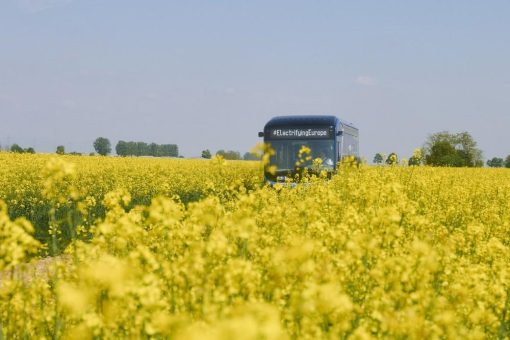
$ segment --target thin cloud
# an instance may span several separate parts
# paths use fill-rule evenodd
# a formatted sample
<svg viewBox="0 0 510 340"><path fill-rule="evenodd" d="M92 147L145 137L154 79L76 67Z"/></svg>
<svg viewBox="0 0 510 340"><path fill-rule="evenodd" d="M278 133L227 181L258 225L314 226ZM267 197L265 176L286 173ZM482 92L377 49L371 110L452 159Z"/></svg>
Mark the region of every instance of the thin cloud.
<svg viewBox="0 0 510 340"><path fill-rule="evenodd" d="M359 75L355 80L355 81L358 85L367 86L374 86L377 84L377 80L373 77L365 75Z"/></svg>
<svg viewBox="0 0 510 340"><path fill-rule="evenodd" d="M66 5L72 2L74 0L15 0L18 4L21 9L34 13L44 11L53 8L61 6Z"/></svg>

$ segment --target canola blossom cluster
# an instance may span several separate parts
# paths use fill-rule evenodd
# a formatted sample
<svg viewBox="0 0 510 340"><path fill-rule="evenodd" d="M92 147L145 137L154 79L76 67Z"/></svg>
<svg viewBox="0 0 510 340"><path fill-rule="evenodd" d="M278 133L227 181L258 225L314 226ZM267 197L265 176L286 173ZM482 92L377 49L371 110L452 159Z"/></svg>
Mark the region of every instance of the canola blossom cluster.
<svg viewBox="0 0 510 340"><path fill-rule="evenodd" d="M0 338L81 339L93 338L216 339L370 339L375 338L452 339L507 338L510 334L510 174L506 169L455 169L420 167L372 167L347 163L330 179L310 177L297 186L260 186L260 164L244 162L89 158L36 156L30 158L2 154L0 198L7 203L0 203ZM47 214L48 239L35 238L34 215L19 213L23 208ZM65 248L56 257L43 257L54 244L60 245L63 233L69 236Z"/></svg>
<svg viewBox="0 0 510 340"><path fill-rule="evenodd" d="M7 204L11 220L22 216L33 224L36 239L48 245L47 252L51 255L59 254L75 236L76 225L84 235L98 218L104 218L107 210L104 204L104 199L107 193L120 188L128 192L131 198L128 209L138 205L149 205L152 199L158 196L172 197L176 196L185 204L215 195L222 203L229 203L241 188L252 190L260 186L262 178L260 163L250 161L231 161L227 167L224 158L216 157L212 160L195 160L144 158L125 158L62 156L14 154L0 152L0 199Z"/></svg>

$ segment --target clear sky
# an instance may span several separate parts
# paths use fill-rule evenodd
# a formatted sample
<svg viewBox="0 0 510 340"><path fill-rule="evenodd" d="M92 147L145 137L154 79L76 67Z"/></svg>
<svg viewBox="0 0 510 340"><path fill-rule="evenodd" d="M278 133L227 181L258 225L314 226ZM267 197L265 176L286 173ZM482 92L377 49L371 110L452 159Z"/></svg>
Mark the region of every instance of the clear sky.
<svg viewBox="0 0 510 340"><path fill-rule="evenodd" d="M185 157L199 156L202 149L232 149L245 152L260 140L256 135L271 116L291 114L334 114L360 127L360 152L370 161L376 152L396 152L403 157L410 157L414 148L422 145L428 134L444 130L471 132L486 157L510 155L510 1L386 1L234 0L230 1L112 0L0 0L0 145L17 143L24 147L34 146L37 151L53 152L62 143L68 151L92 152L92 141L100 135L109 138L114 146L119 139L163 143L176 143Z"/></svg>

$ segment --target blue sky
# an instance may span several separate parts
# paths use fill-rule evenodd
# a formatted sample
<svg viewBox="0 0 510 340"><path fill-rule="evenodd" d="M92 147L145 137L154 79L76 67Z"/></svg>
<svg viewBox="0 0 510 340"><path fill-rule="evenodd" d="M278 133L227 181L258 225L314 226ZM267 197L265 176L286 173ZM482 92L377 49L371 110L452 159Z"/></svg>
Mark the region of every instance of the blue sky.
<svg viewBox="0 0 510 340"><path fill-rule="evenodd" d="M376 152L395 152L404 157L411 155L414 148L422 145L428 134L444 130L453 132L468 131L475 137L486 157L510 155L509 131L510 123L510 1L254 1L84 0L1 0L0 5L0 145L18 143L24 147L33 146L39 151L53 152L60 143L69 151L92 152L92 141L99 136L108 137L114 145L119 139L163 143L177 143L185 157L199 156L202 149L232 149L245 152L259 141L257 133L271 116L289 114L334 114L360 127L360 152L370 161Z"/></svg>

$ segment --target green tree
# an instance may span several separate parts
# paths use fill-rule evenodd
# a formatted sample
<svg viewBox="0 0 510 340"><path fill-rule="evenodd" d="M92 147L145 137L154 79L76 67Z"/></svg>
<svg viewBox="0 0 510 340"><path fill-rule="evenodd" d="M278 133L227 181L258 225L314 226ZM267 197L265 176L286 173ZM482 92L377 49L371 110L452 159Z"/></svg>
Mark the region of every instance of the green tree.
<svg viewBox="0 0 510 340"><path fill-rule="evenodd" d="M464 161L465 166L477 166L481 161L481 166L483 166L482 151L477 148L477 144L471 135L467 132L462 132L455 135L456 148L460 149L460 153L461 157Z"/></svg>
<svg viewBox="0 0 510 340"><path fill-rule="evenodd" d="M237 151L227 150L229 151L222 150L218 150L220 151L217 151L216 155L220 155L221 156L225 159L230 160L240 160L241 158L241 156L239 152Z"/></svg>
<svg viewBox="0 0 510 340"><path fill-rule="evenodd" d="M409 158L408 165L411 166L418 166L422 163L423 159L423 153L422 149L418 148L416 148L413 153L413 155Z"/></svg>
<svg viewBox="0 0 510 340"><path fill-rule="evenodd" d="M162 156L171 157L178 157L179 155L178 146L175 144L164 144L160 145Z"/></svg>
<svg viewBox="0 0 510 340"><path fill-rule="evenodd" d="M130 141L126 143L126 151L127 155L133 156L137 154L137 147L136 142L134 142Z"/></svg>
<svg viewBox="0 0 510 340"><path fill-rule="evenodd" d="M454 146L449 141L445 140L440 140L433 143L428 154L426 156L426 164L430 165L439 166L460 166L461 160Z"/></svg>
<svg viewBox="0 0 510 340"><path fill-rule="evenodd" d="M65 147L63 145L59 145L58 147L57 145L56 152L57 154L61 155L65 154Z"/></svg>
<svg viewBox="0 0 510 340"><path fill-rule="evenodd" d="M35 154L35 149L32 147L30 147L26 149L23 151L30 154Z"/></svg>
<svg viewBox="0 0 510 340"><path fill-rule="evenodd" d="M158 157L159 155L159 145L155 143L152 143L148 145L148 147L150 155L154 157Z"/></svg>
<svg viewBox="0 0 510 340"><path fill-rule="evenodd" d="M389 154L386 160L386 164L391 165L397 165L399 160L397 154L393 152Z"/></svg>
<svg viewBox="0 0 510 340"><path fill-rule="evenodd" d="M10 152L18 153L22 153L24 152L23 148L22 148L17 144L13 144L10 149L12 151Z"/></svg>
<svg viewBox="0 0 510 340"><path fill-rule="evenodd" d="M128 155L128 146L126 142L122 140L121 140L117 142L115 149L118 156L124 157Z"/></svg>
<svg viewBox="0 0 510 340"><path fill-rule="evenodd" d="M374 157L373 162L375 164L382 164L384 160L384 158L382 154L380 153L376 153Z"/></svg>
<svg viewBox="0 0 510 340"><path fill-rule="evenodd" d="M123 141L119 141L116 146L116 153L120 156L142 156L165 157L178 157L178 146L175 144L160 144L152 143L148 144L144 142Z"/></svg>
<svg viewBox="0 0 510 340"><path fill-rule="evenodd" d="M491 158L493 159L487 160L487 164L489 167L493 167L498 168L503 167L504 163L504 160L501 158L495 157Z"/></svg>
<svg viewBox="0 0 510 340"><path fill-rule="evenodd" d="M201 157L205 159L210 159L212 157L211 153L209 149L205 149L207 150L203 150L201 154Z"/></svg>
<svg viewBox="0 0 510 340"><path fill-rule="evenodd" d="M100 155L105 156L110 153L111 153L111 146L110 141L106 138L102 137L98 137L94 142L93 145L96 152Z"/></svg>
<svg viewBox="0 0 510 340"><path fill-rule="evenodd" d="M505 160L505 166L506 168L510 168L510 155L508 155Z"/></svg>
<svg viewBox="0 0 510 340"><path fill-rule="evenodd" d="M149 146L144 142L136 142L137 148L137 156L146 156L150 154L149 150Z"/></svg>
<svg viewBox="0 0 510 340"><path fill-rule="evenodd" d="M425 161L427 165L440 166L467 167L473 167L483 165L482 156L482 152L477 148L477 144L468 132L464 132L453 134L445 131L430 135L427 140L424 147L425 155Z"/></svg>
<svg viewBox="0 0 510 340"><path fill-rule="evenodd" d="M259 160L261 159L260 155L257 154L252 152L247 152L243 155L243 159L246 160Z"/></svg>

